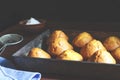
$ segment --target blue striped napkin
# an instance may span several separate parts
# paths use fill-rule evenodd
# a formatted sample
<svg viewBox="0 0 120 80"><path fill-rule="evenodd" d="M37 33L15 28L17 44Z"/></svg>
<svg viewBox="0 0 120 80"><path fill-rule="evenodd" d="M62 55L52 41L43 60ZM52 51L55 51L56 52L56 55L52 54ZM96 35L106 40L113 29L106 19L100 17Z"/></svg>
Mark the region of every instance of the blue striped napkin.
<svg viewBox="0 0 120 80"><path fill-rule="evenodd" d="M14 64L13 64L8 60L6 58L0 57L0 80L40 80L41 78L41 74L38 72L34 72L19 70L15 69Z"/></svg>

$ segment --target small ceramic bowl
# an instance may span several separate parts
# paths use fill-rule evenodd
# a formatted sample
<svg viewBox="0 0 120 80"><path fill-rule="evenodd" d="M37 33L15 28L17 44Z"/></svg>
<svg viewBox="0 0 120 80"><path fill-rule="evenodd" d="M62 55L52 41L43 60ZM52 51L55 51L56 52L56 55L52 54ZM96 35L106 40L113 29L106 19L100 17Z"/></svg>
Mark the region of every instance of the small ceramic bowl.
<svg viewBox="0 0 120 80"><path fill-rule="evenodd" d="M27 25L26 24L28 20L26 19L27 20L20 21L19 24L22 28L24 30L27 32L38 33L42 30L41 29L45 28L46 24L46 20L41 19L37 20L41 23L39 24Z"/></svg>

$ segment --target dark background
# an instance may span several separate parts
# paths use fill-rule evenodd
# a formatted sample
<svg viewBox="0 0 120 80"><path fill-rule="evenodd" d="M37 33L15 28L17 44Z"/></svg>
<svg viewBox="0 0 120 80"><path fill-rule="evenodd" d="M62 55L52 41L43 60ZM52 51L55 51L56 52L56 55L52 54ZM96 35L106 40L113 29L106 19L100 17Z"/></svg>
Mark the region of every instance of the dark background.
<svg viewBox="0 0 120 80"><path fill-rule="evenodd" d="M88 22L94 22L94 23L98 22L109 23L116 22L120 22L120 1L118 0L18 0L1 0L0 3L0 30L2 30L6 28L11 25L18 23L18 21L28 18L33 17L37 18L41 18L55 20L72 21Z"/></svg>

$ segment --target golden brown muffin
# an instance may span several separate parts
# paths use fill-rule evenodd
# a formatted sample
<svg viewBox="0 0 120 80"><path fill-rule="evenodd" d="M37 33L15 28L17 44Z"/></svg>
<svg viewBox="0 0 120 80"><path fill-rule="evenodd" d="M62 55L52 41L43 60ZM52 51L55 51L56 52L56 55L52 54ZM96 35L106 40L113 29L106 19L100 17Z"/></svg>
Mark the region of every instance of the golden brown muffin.
<svg viewBox="0 0 120 80"><path fill-rule="evenodd" d="M110 53L106 50L99 50L95 52L88 60L89 61L100 63L114 64L116 64L116 61Z"/></svg>
<svg viewBox="0 0 120 80"><path fill-rule="evenodd" d="M88 43L88 44L81 48L80 52L83 57L85 60L89 58L97 51L101 49L106 50L101 41L94 39L93 40Z"/></svg>
<svg viewBox="0 0 120 80"><path fill-rule="evenodd" d="M64 51L68 49L73 49L72 45L65 39L63 38L56 38L58 39L53 39L55 40L51 42L48 47L48 51L51 55L58 56L59 55Z"/></svg>
<svg viewBox="0 0 120 80"><path fill-rule="evenodd" d="M83 32L79 34L74 38L72 44L73 42L73 46L74 45L77 47L83 47L84 46L94 38L91 36L92 35L86 32Z"/></svg>
<svg viewBox="0 0 120 80"><path fill-rule="evenodd" d="M68 60L79 61L83 61L83 57L77 52L73 50L67 50L65 51L58 56L57 59L64 60Z"/></svg>
<svg viewBox="0 0 120 80"><path fill-rule="evenodd" d="M109 36L111 37L106 38L104 42L103 43L103 44L106 48L109 52L110 51L114 50L120 46L120 39L118 37L114 36Z"/></svg>
<svg viewBox="0 0 120 80"><path fill-rule="evenodd" d="M32 48L28 54L29 57L42 58L51 58L51 56L46 52L40 48L34 47L36 48Z"/></svg>
<svg viewBox="0 0 120 80"><path fill-rule="evenodd" d="M50 35L48 40L48 44L52 42L52 40L56 39L57 38L63 38L67 40L68 40L68 36L61 30L56 30L54 31L53 31L51 35Z"/></svg>
<svg viewBox="0 0 120 80"><path fill-rule="evenodd" d="M118 63L120 63L120 47L117 48L111 52L112 56L115 58Z"/></svg>

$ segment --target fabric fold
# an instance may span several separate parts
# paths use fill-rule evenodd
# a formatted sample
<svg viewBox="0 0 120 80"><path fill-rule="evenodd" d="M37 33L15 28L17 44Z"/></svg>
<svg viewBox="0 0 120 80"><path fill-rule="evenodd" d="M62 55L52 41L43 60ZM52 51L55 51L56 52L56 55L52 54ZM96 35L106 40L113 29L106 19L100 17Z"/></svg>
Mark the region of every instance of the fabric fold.
<svg viewBox="0 0 120 80"><path fill-rule="evenodd" d="M41 78L41 74L38 72L34 72L21 70L13 69L15 68L13 64L8 60L2 57L0 57L0 80L40 80Z"/></svg>

